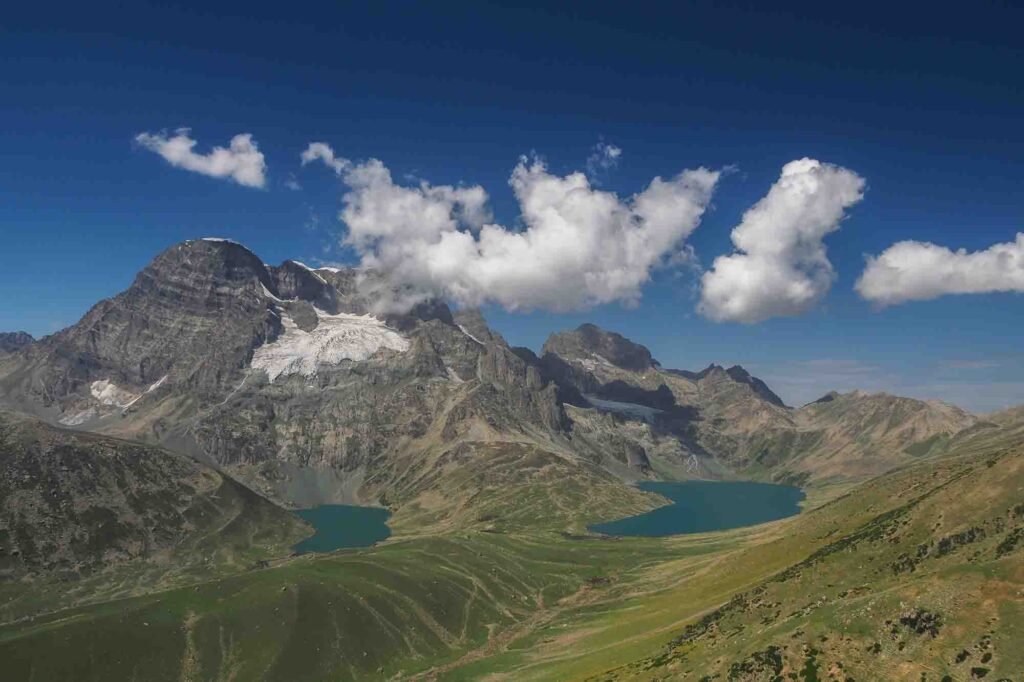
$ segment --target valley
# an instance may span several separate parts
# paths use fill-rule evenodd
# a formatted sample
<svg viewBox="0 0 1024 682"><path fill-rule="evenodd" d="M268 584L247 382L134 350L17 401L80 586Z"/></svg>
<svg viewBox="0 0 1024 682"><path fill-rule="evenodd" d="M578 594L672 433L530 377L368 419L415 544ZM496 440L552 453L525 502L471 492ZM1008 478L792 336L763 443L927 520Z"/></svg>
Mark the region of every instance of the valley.
<svg viewBox="0 0 1024 682"><path fill-rule="evenodd" d="M787 406L766 384L738 366L689 371L664 367L638 342L589 324L552 335L538 353L509 345L477 312L430 299L400 314L374 308L375 273L286 262L270 267L239 243L211 239L183 242L158 255L123 293L97 304L75 325L43 339L9 338L0 357L0 659L14 680L229 680L426 679L477 680L761 679L912 680L1019 679L1024 663L1016 643L1024 629L1024 419L1019 409L980 417L947 404L875 393L830 393L802 407ZM761 510L636 537L608 529L628 517L665 514L674 495L690 501L702 486L735 486L737 513L756 489L785 492ZM347 550L341 542L304 551L314 531L300 516L353 504L368 506L388 527Z"/></svg>

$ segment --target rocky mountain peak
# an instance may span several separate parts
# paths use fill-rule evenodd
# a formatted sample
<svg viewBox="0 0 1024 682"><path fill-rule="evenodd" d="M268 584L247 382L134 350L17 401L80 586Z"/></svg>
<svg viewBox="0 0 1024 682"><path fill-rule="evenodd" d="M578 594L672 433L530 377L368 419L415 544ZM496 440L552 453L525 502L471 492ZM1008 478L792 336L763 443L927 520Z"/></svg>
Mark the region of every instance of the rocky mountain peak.
<svg viewBox="0 0 1024 682"><path fill-rule="evenodd" d="M822 404L832 402L841 397L841 395L838 391L832 390L827 393L821 397L807 404L811 405L816 404Z"/></svg>
<svg viewBox="0 0 1024 682"><path fill-rule="evenodd" d="M619 368L634 371L645 371L657 365L650 352L645 346L635 343L615 332L605 330L593 324L586 323L573 330L554 334L545 342L542 354L552 353L568 361L578 360L582 362L605 361Z"/></svg>
<svg viewBox="0 0 1024 682"><path fill-rule="evenodd" d="M331 313L336 313L338 305L335 295L334 288L321 273L298 261L287 260L278 267L272 268L272 272L277 296L283 299L298 299L309 302L321 309Z"/></svg>
<svg viewBox="0 0 1024 682"><path fill-rule="evenodd" d="M267 266L249 249L234 241L216 238L204 238L196 240L189 240L171 247L160 254L140 273L140 277L148 273L153 276L194 273L201 273L209 278L234 282L256 279L276 295L276 285Z"/></svg>
<svg viewBox="0 0 1024 682"><path fill-rule="evenodd" d="M711 363L705 368L697 372L679 369L666 369L665 371L675 375L684 377L693 381L698 381L710 376L716 377L719 379L724 379L728 378L725 368L715 363Z"/></svg>
<svg viewBox="0 0 1024 682"><path fill-rule="evenodd" d="M246 365L253 348L281 332L281 324L265 294L275 295L276 285L270 271L257 256L239 243L218 239L188 240L166 249L140 271L129 288L115 297L98 302L78 323L31 346L31 358L10 380L44 403L74 408L74 403L95 398L107 405L109 390L134 397L156 387L182 382L201 395L217 394L223 386L237 382L236 374Z"/></svg>
<svg viewBox="0 0 1024 682"><path fill-rule="evenodd" d="M786 407L781 398L770 389L765 382L758 378L753 376L741 366L735 365L724 371L730 378L739 383L743 383L749 385L754 392L760 397L767 401L780 407Z"/></svg>
<svg viewBox="0 0 1024 682"><path fill-rule="evenodd" d="M468 336L473 340L483 345L493 342L504 344L505 340L502 336L490 328L479 309L474 308L460 309L453 316L453 322ZM536 356L531 351L530 355L536 360Z"/></svg>
<svg viewBox="0 0 1024 682"><path fill-rule="evenodd" d="M696 382L708 384L746 384L756 396L770 403L780 407L785 407L784 402L769 388L765 382L749 373L746 369L739 365L735 365L727 369L721 365L712 362L704 369L696 372L672 369L666 371L677 376L681 376Z"/></svg>
<svg viewBox="0 0 1024 682"><path fill-rule="evenodd" d="M31 344L35 341L34 337L26 332L22 331L14 332L0 332L0 352L5 352L10 353L15 352Z"/></svg>
<svg viewBox="0 0 1024 682"><path fill-rule="evenodd" d="M724 367L715 363L711 363L705 369L698 373L699 377L702 378L709 376L716 376L722 378L728 375Z"/></svg>

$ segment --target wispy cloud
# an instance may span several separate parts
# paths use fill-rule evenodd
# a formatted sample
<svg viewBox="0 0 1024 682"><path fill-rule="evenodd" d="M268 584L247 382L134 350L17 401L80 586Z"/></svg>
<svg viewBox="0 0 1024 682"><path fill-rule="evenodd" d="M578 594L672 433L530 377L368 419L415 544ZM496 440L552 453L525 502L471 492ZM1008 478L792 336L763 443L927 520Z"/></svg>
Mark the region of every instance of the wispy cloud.
<svg viewBox="0 0 1024 682"><path fill-rule="evenodd" d="M158 154L173 166L211 177L229 179L246 187L263 188L266 184L266 162L251 134L240 134L233 137L228 148L214 147L207 155L194 152L197 141L191 138L189 128L180 128L169 138L166 133L140 133L134 138L136 143L143 148Z"/></svg>
<svg viewBox="0 0 1024 682"><path fill-rule="evenodd" d="M994 360L979 360L957 359L945 360L938 363L939 369L958 370L980 370L1000 367L1001 363Z"/></svg>
<svg viewBox="0 0 1024 682"><path fill-rule="evenodd" d="M327 143L317 142L309 144L300 156L302 167L319 160L339 175L343 173L351 167L351 162L347 159L340 157L336 157L334 150Z"/></svg>
<svg viewBox="0 0 1024 682"><path fill-rule="evenodd" d="M588 157L586 163L587 172L591 179L600 178L618 165L622 153L622 149L615 145L601 140L592 148L591 153Z"/></svg>

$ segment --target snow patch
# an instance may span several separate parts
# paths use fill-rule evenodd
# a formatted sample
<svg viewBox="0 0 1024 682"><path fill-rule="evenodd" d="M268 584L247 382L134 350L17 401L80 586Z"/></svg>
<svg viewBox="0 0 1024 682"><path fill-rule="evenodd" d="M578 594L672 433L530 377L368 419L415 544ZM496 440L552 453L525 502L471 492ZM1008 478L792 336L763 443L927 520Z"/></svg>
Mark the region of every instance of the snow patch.
<svg viewBox="0 0 1024 682"><path fill-rule="evenodd" d="M686 472L691 473L700 473L701 469L701 465L695 453L691 453L686 463L685 468Z"/></svg>
<svg viewBox="0 0 1024 682"><path fill-rule="evenodd" d="M146 389L145 393L149 393L155 390L161 386L167 379L169 375L165 375L155 382Z"/></svg>
<svg viewBox="0 0 1024 682"><path fill-rule="evenodd" d="M635 403L617 401L601 399L588 394L583 394L587 401L595 408L601 411L610 412L633 418L641 419L650 423L654 421L656 415L664 412L659 409Z"/></svg>
<svg viewBox="0 0 1024 682"><path fill-rule="evenodd" d="M231 239L225 238L209 237L205 237L200 239L200 241L212 242L225 243L240 245L237 241Z"/></svg>
<svg viewBox="0 0 1024 682"><path fill-rule="evenodd" d="M96 416L96 408L90 408L62 417L58 422L67 426L78 426L90 420Z"/></svg>
<svg viewBox="0 0 1024 682"><path fill-rule="evenodd" d="M589 371L595 371L599 366L610 367L615 367L614 364L602 356L591 352L590 358L577 358L575 361Z"/></svg>
<svg viewBox="0 0 1024 682"><path fill-rule="evenodd" d="M103 405L115 406L123 410L127 409L144 396L159 388L167 379L169 375L164 375L141 393L135 394L118 386L109 380L94 381L90 386L90 394Z"/></svg>
<svg viewBox="0 0 1024 682"><path fill-rule="evenodd" d="M316 270L330 272L336 274L342 271L342 268L335 267L329 266L322 266Z"/></svg>
<svg viewBox="0 0 1024 682"><path fill-rule="evenodd" d="M299 266L312 274L322 283L326 284L326 282L321 275L316 272L316 270L301 262L296 260L292 260L293 263Z"/></svg>
<svg viewBox="0 0 1024 682"><path fill-rule="evenodd" d="M457 327L468 337L477 343L483 346L487 345L471 333L461 324L457 324Z"/></svg>
<svg viewBox="0 0 1024 682"><path fill-rule="evenodd" d="M93 397L98 400L101 404L115 406L122 408L134 402L137 396L129 391L121 388L109 380L100 380L92 382L90 386L90 391Z"/></svg>
<svg viewBox="0 0 1024 682"><path fill-rule="evenodd" d="M271 383L279 377L294 374L310 377L316 375L320 366L340 364L343 360L360 361L366 360L383 348L405 353L410 347L409 341L397 332L387 327L384 322L370 315L358 315L343 313L332 315L316 308L319 321L317 327L308 333L300 329L291 317L282 311L281 319L284 330L281 336L273 342L257 348L252 358L251 367L265 370Z"/></svg>
<svg viewBox="0 0 1024 682"><path fill-rule="evenodd" d="M122 409L127 409L144 396L150 393L160 387L165 382L169 375L165 375L151 385L142 393L137 396L126 404L122 406Z"/></svg>
<svg viewBox="0 0 1024 682"><path fill-rule="evenodd" d="M260 286L263 294L268 298L277 303L284 303L287 302L279 298L269 291L265 285L261 281Z"/></svg>

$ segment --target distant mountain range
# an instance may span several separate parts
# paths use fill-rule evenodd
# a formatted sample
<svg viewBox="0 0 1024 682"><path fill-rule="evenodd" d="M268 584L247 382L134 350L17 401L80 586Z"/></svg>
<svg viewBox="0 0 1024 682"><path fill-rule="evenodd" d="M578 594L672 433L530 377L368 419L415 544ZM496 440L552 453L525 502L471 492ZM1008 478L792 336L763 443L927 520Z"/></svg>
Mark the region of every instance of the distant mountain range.
<svg viewBox="0 0 1024 682"><path fill-rule="evenodd" d="M643 345L591 324L550 336L539 356L527 349L510 347L473 309L455 312L438 300L402 314L373 314L373 291L385 284L378 278L349 269L311 268L294 260L270 267L242 245L226 240L203 239L181 243L158 255L123 293L98 303L77 324L36 342L25 335L6 335L0 363L0 403L8 410L29 414L55 425L142 441L190 455L219 468L272 499L289 506L329 502L385 502L399 511L420 497L445 489L448 466L482 444L518 443L552 453L583 478L626 482L639 478L741 478L799 483L861 479L943 449L955 434L984 424L978 418L947 404L876 394L832 394L799 409L790 408L762 381L741 368L712 365L699 372L663 368Z"/></svg>

